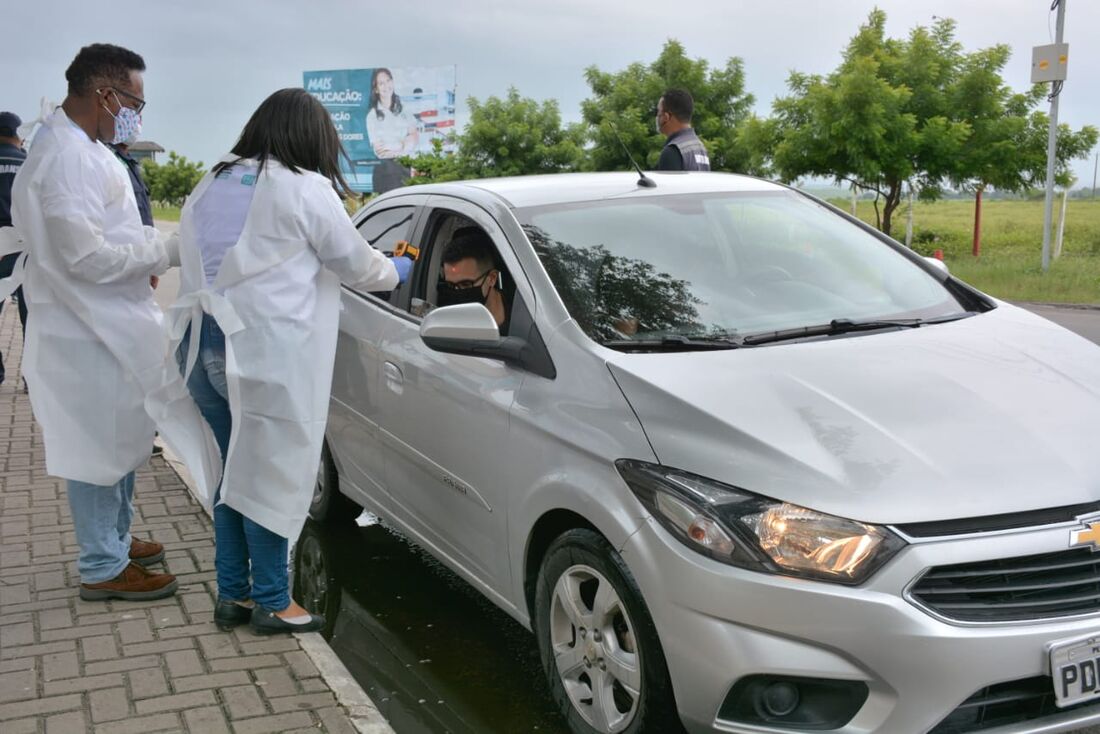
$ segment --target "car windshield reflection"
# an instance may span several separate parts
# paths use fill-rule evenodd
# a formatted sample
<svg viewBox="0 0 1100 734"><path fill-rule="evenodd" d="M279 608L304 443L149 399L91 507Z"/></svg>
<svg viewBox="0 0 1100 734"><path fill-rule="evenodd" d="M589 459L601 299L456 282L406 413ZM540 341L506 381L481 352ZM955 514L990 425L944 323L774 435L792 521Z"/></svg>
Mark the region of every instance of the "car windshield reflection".
<svg viewBox="0 0 1100 734"><path fill-rule="evenodd" d="M571 315L587 335L598 342L665 339L678 336L696 340L803 327L833 321L914 318L931 319L965 310L939 280L895 249L820 204L792 192L657 196L526 208L516 211L524 230Z"/></svg>

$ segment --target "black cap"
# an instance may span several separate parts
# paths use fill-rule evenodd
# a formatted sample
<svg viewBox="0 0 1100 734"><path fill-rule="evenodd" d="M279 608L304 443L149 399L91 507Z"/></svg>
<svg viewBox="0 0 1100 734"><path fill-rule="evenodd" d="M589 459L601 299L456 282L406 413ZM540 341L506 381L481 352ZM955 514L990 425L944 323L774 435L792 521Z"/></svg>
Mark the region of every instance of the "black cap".
<svg viewBox="0 0 1100 734"><path fill-rule="evenodd" d="M18 128L22 125L22 121L20 117L14 113L5 111L0 113L0 136L14 137Z"/></svg>

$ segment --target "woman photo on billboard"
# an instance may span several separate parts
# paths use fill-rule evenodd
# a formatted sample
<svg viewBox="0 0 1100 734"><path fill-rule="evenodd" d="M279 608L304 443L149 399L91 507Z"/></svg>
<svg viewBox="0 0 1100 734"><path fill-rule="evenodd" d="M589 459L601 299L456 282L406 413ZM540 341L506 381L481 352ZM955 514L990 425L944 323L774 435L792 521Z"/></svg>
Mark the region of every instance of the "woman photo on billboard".
<svg viewBox="0 0 1100 734"><path fill-rule="evenodd" d="M374 192L381 193L401 186L411 175L411 170L400 165L398 159L403 156L411 155L417 147L419 134L416 122L404 108L399 96L394 93L393 75L388 68L378 68L373 72L369 108L366 121L369 140L375 154L381 161L373 168L372 180Z"/></svg>

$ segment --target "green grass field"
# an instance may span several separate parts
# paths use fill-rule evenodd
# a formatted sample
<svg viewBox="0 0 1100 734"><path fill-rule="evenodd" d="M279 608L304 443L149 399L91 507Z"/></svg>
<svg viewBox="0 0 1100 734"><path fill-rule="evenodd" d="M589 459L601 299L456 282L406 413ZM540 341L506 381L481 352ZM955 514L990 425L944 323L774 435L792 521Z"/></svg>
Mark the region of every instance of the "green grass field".
<svg viewBox="0 0 1100 734"><path fill-rule="evenodd" d="M153 206L153 216L155 220L179 221L180 217L180 207L171 207Z"/></svg>
<svg viewBox="0 0 1100 734"><path fill-rule="evenodd" d="M1100 203L1100 198L1069 200L1062 254L1045 274L1041 269L1043 201L983 201L981 256L975 259L972 255L974 201L956 200L927 203L917 202L914 207L914 250L929 256L937 249L943 250L945 260L953 274L985 292L1002 299L1087 304L1100 304ZM907 207L903 204L895 215L892 235L904 241ZM875 217L871 201L860 201L857 211L859 217L873 224ZM849 211L850 202L833 200L837 206ZM1054 212L1056 223L1061 201L1056 199Z"/></svg>

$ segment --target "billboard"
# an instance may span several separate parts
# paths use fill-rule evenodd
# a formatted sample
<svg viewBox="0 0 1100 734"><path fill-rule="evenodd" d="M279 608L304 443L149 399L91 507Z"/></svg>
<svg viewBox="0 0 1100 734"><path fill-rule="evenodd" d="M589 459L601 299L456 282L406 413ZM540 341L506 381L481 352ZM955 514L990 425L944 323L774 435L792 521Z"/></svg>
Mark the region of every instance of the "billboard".
<svg viewBox="0 0 1100 734"><path fill-rule="evenodd" d="M359 192L384 192L402 185L411 173L397 161L402 157L432 152L434 140L441 140L444 151L453 151L454 144L456 66L437 67L384 67L303 72L303 86L330 112L350 161L341 162L342 170L352 188Z"/></svg>

